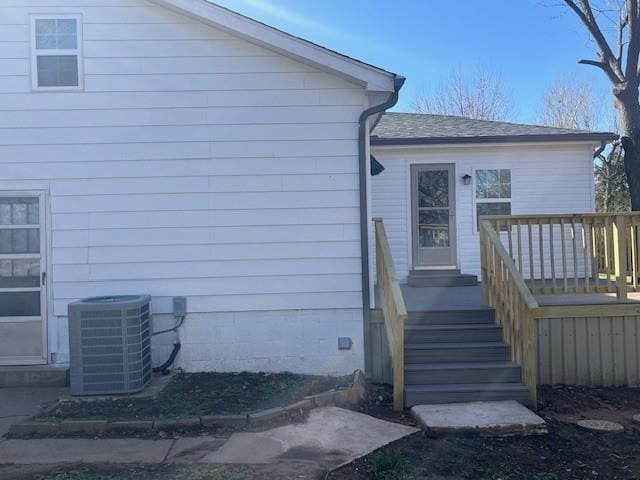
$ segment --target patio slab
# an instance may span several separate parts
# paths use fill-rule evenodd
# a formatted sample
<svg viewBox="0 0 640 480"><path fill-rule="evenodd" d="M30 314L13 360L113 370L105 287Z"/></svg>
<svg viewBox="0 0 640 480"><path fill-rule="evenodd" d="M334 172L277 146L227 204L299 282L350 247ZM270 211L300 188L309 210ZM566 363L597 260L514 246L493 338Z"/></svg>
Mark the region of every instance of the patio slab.
<svg viewBox="0 0 640 480"><path fill-rule="evenodd" d="M543 419L516 401L500 401L496 402L476 402L451 404L421 405L412 408L412 413L423 429L438 432L453 432L468 431L500 435L526 435L547 433L546 425Z"/></svg>
<svg viewBox="0 0 640 480"><path fill-rule="evenodd" d="M62 396L66 389L61 387L11 387L9 388L0 388L0 437L7 433L12 424L22 421L46 408L56 402Z"/></svg>
<svg viewBox="0 0 640 480"><path fill-rule="evenodd" d="M325 469L334 468L355 459L398 439L418 431L414 428L377 419L367 415L336 407L324 407L311 410L306 421L259 432L248 432L236 433L229 436L205 436L157 440L132 438L108 439L75 438L19 439L10 439L0 443L0 464L30 465L73 463L159 463L254 464L303 463Z"/></svg>
<svg viewBox="0 0 640 480"><path fill-rule="evenodd" d="M377 419L367 415L336 407L327 407L312 410L307 420L303 423L284 426L261 432L250 432L236 433L218 450L203 457L199 462L206 463L256 464L276 463L282 461L302 461L314 463L323 468L334 468L367 454L387 444L419 430L414 428Z"/></svg>
<svg viewBox="0 0 640 480"><path fill-rule="evenodd" d="M79 463L159 463L165 459L174 441L170 440L116 439L76 439L55 438L51 439L8 440L0 444L0 464L46 464Z"/></svg>

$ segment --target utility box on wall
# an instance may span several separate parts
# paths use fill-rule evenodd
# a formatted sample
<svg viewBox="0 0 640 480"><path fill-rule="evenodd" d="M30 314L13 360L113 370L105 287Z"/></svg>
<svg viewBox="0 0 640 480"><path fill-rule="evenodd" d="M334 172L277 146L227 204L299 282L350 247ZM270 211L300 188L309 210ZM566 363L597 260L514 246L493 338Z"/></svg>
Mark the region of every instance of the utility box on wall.
<svg viewBox="0 0 640 480"><path fill-rule="evenodd" d="M130 296L97 297L83 300L69 304L70 378L71 394L78 395L122 394L139 392L150 382L152 373L150 327L151 329L150 296L146 295Z"/></svg>

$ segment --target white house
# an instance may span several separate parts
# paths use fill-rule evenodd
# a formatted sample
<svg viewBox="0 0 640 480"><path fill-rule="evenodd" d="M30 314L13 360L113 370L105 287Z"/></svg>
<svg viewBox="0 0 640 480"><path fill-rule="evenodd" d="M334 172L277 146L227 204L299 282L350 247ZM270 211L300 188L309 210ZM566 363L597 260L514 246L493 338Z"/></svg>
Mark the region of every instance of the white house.
<svg viewBox="0 0 640 480"><path fill-rule="evenodd" d="M604 142L609 142L616 137L610 133L572 130L542 126L475 120L460 117L401 113L386 113L373 132L371 143L373 155L385 168L384 172L374 177L372 190L373 216L384 218L398 276L402 282L410 278L410 273L426 269L441 271L455 269L474 277L480 275L478 216L538 213L580 213L595 211L593 152Z"/></svg>
<svg viewBox="0 0 640 480"><path fill-rule="evenodd" d="M542 129L520 135L499 124L484 124L484 133L460 133L444 127L449 120L417 116L379 115L395 103L403 78L292 36L202 0L0 1L0 365L64 364L68 363L67 306L72 301L91 296L138 293L151 294L155 329L172 325L171 297L187 296L189 313L180 331L182 349L177 363L187 370L255 370L342 374L364 366L363 323L370 306L373 264L369 249L372 215L385 217L401 276L419 267L457 268L474 275L478 269L475 210L524 212L593 210L592 149L610 135ZM412 233L412 177L436 166L449 176L449 257L417 256ZM496 171L510 197L478 197L478 179L487 178L488 188ZM154 346L156 364L167 358L172 338ZM372 180L369 161L371 152L387 170ZM419 235L443 243L442 225ZM351 338L351 349L338 349L338 337ZM465 174L473 177L469 186L461 182ZM369 131L376 125L372 151Z"/></svg>

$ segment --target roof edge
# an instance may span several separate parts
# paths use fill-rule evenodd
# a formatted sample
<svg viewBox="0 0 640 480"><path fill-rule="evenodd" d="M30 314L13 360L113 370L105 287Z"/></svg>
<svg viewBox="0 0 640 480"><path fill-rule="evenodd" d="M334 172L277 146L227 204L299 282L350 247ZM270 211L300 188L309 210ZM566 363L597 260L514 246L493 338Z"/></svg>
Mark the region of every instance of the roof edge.
<svg viewBox="0 0 640 480"><path fill-rule="evenodd" d="M446 144L489 143L518 143L541 142L564 142L589 141L610 142L617 139L618 135L607 132L589 132L587 133L553 134L481 136L447 137L381 138L372 134L370 141L370 145L423 145Z"/></svg>
<svg viewBox="0 0 640 480"><path fill-rule="evenodd" d="M206 0L149 0L154 4L194 18L200 21L240 37L250 42L264 47L332 72L364 86L367 91L393 92L396 74L347 56L285 32L226 8Z"/></svg>

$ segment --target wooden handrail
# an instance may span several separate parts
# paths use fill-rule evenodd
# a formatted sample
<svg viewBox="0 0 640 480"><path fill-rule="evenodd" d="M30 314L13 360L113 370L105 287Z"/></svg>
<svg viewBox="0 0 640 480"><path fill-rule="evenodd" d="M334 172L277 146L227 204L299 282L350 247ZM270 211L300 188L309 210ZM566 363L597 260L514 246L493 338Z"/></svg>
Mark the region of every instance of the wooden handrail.
<svg viewBox="0 0 640 480"><path fill-rule="evenodd" d="M612 213L533 214L501 216L484 216L480 219L491 223L520 273L533 294L586 293L616 293L619 299L626 300L628 292L640 292L639 276L640 272L639 254L640 212Z"/></svg>
<svg viewBox="0 0 640 480"><path fill-rule="evenodd" d="M529 390L531 405L535 407L537 403L537 364L537 341L536 320L539 316L539 305L523 278L514 261L503 245L498 234L491 221L483 219L480 223L482 284L485 302L495 309L496 320L503 328L503 336L506 343L510 345L513 360L521 366L524 382Z"/></svg>
<svg viewBox="0 0 640 480"><path fill-rule="evenodd" d="M528 308L533 309L538 308L539 304L525 283L513 260L509 255L502 243L496 231L490 223L484 225L485 238L494 245L493 246L503 262L504 267L512 279L514 284L522 298Z"/></svg>
<svg viewBox="0 0 640 480"><path fill-rule="evenodd" d="M393 380L393 401L395 410L400 411L404 409L404 327L407 316L404 300L396 274L393 260L382 218L374 218L376 246L376 254L377 284L380 302L382 307L385 328L392 360Z"/></svg>

